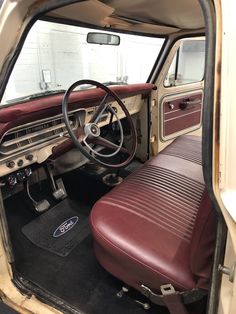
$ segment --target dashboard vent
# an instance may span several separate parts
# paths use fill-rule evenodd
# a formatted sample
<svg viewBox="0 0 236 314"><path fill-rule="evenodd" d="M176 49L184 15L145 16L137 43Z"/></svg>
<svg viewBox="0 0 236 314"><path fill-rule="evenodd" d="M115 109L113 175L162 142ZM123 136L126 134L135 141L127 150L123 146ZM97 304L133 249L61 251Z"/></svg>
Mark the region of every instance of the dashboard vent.
<svg viewBox="0 0 236 314"><path fill-rule="evenodd" d="M15 128L7 132L3 137L0 146L0 153L4 155L8 155L20 152L29 149L33 146L41 145L46 142L50 142L63 135L67 134L67 132L63 118L59 116L59 118L41 121L34 124L30 124L26 127ZM69 117L72 128L76 128L77 124L75 116L72 115Z"/></svg>

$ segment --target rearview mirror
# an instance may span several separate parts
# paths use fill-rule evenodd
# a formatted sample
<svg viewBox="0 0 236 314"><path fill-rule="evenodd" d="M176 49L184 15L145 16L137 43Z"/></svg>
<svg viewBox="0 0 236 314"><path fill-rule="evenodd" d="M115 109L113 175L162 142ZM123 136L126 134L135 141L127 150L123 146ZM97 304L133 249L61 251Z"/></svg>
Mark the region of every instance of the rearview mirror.
<svg viewBox="0 0 236 314"><path fill-rule="evenodd" d="M120 37L116 35L105 33L99 33L91 32L87 34L87 43L95 44L106 45L119 45L120 43Z"/></svg>

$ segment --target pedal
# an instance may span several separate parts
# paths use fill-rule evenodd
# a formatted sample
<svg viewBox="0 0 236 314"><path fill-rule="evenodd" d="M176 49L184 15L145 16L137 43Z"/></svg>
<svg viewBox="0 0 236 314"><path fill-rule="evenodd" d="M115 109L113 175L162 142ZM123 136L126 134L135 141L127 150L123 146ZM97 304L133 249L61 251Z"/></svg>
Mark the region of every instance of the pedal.
<svg viewBox="0 0 236 314"><path fill-rule="evenodd" d="M67 193L65 187L61 178L60 178L55 181L53 175L52 169L50 164L47 164L46 169L45 168L48 178L49 179L51 184L53 197L57 200L62 200L66 198L67 197Z"/></svg>
<svg viewBox="0 0 236 314"><path fill-rule="evenodd" d="M56 200L62 200L66 198L67 197L67 193L62 180L61 178L60 178L56 180L56 187L57 185L58 189L54 190L53 195Z"/></svg>
<svg viewBox="0 0 236 314"><path fill-rule="evenodd" d="M31 201L35 210L40 213L42 213L49 209L50 205L50 203L45 199L44 199L40 201L36 201L31 195L29 187L29 182L27 179L24 183L24 187L26 191L27 195Z"/></svg>
<svg viewBox="0 0 236 314"><path fill-rule="evenodd" d="M50 205L50 204L45 198L44 200L37 202L36 202L33 204L36 211L40 213L44 212L49 209Z"/></svg>

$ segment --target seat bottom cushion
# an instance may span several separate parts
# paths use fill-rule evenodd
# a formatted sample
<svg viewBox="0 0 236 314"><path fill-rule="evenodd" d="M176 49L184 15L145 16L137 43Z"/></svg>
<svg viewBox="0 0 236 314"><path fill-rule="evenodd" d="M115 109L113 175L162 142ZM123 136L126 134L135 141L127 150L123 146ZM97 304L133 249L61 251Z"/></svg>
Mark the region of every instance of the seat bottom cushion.
<svg viewBox="0 0 236 314"><path fill-rule="evenodd" d="M198 138L185 136L171 144L173 149L168 148L165 155L165 151L152 159L141 168L131 175L120 185L107 194L94 205L90 218L91 227L94 238L94 245L96 256L103 267L112 274L134 288L141 290L141 284L145 285L158 293L161 285L171 283L177 290L182 291L198 287L199 279L193 274L190 263L191 244L194 225L199 209L204 210L205 202L202 201L205 188L202 173L201 163L195 161L201 160L201 144ZM184 150L185 158L181 158L180 141L186 144L191 143L190 151Z"/></svg>

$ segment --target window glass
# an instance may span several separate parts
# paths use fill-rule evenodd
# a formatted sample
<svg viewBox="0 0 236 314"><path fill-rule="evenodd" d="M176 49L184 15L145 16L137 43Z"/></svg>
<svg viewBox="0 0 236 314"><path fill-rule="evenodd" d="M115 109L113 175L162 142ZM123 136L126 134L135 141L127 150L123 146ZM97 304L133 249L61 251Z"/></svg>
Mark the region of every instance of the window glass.
<svg viewBox="0 0 236 314"><path fill-rule="evenodd" d="M176 53L169 69L166 77L164 83L166 87L172 86L176 86L186 84L198 82L202 81L204 75L205 53L205 40L183 40L181 43L179 48Z"/></svg>
<svg viewBox="0 0 236 314"><path fill-rule="evenodd" d="M91 79L96 80L102 83L111 82L121 84L126 84L146 82L162 46L165 39L151 37L123 34L119 34L121 43L117 46L92 44L87 42L87 34L97 30L43 21L37 21L30 31L27 37L9 80L2 102L2 104L7 104L17 102L30 95L36 95L46 91L49 94L58 90L67 89L73 83L81 79Z"/></svg>

